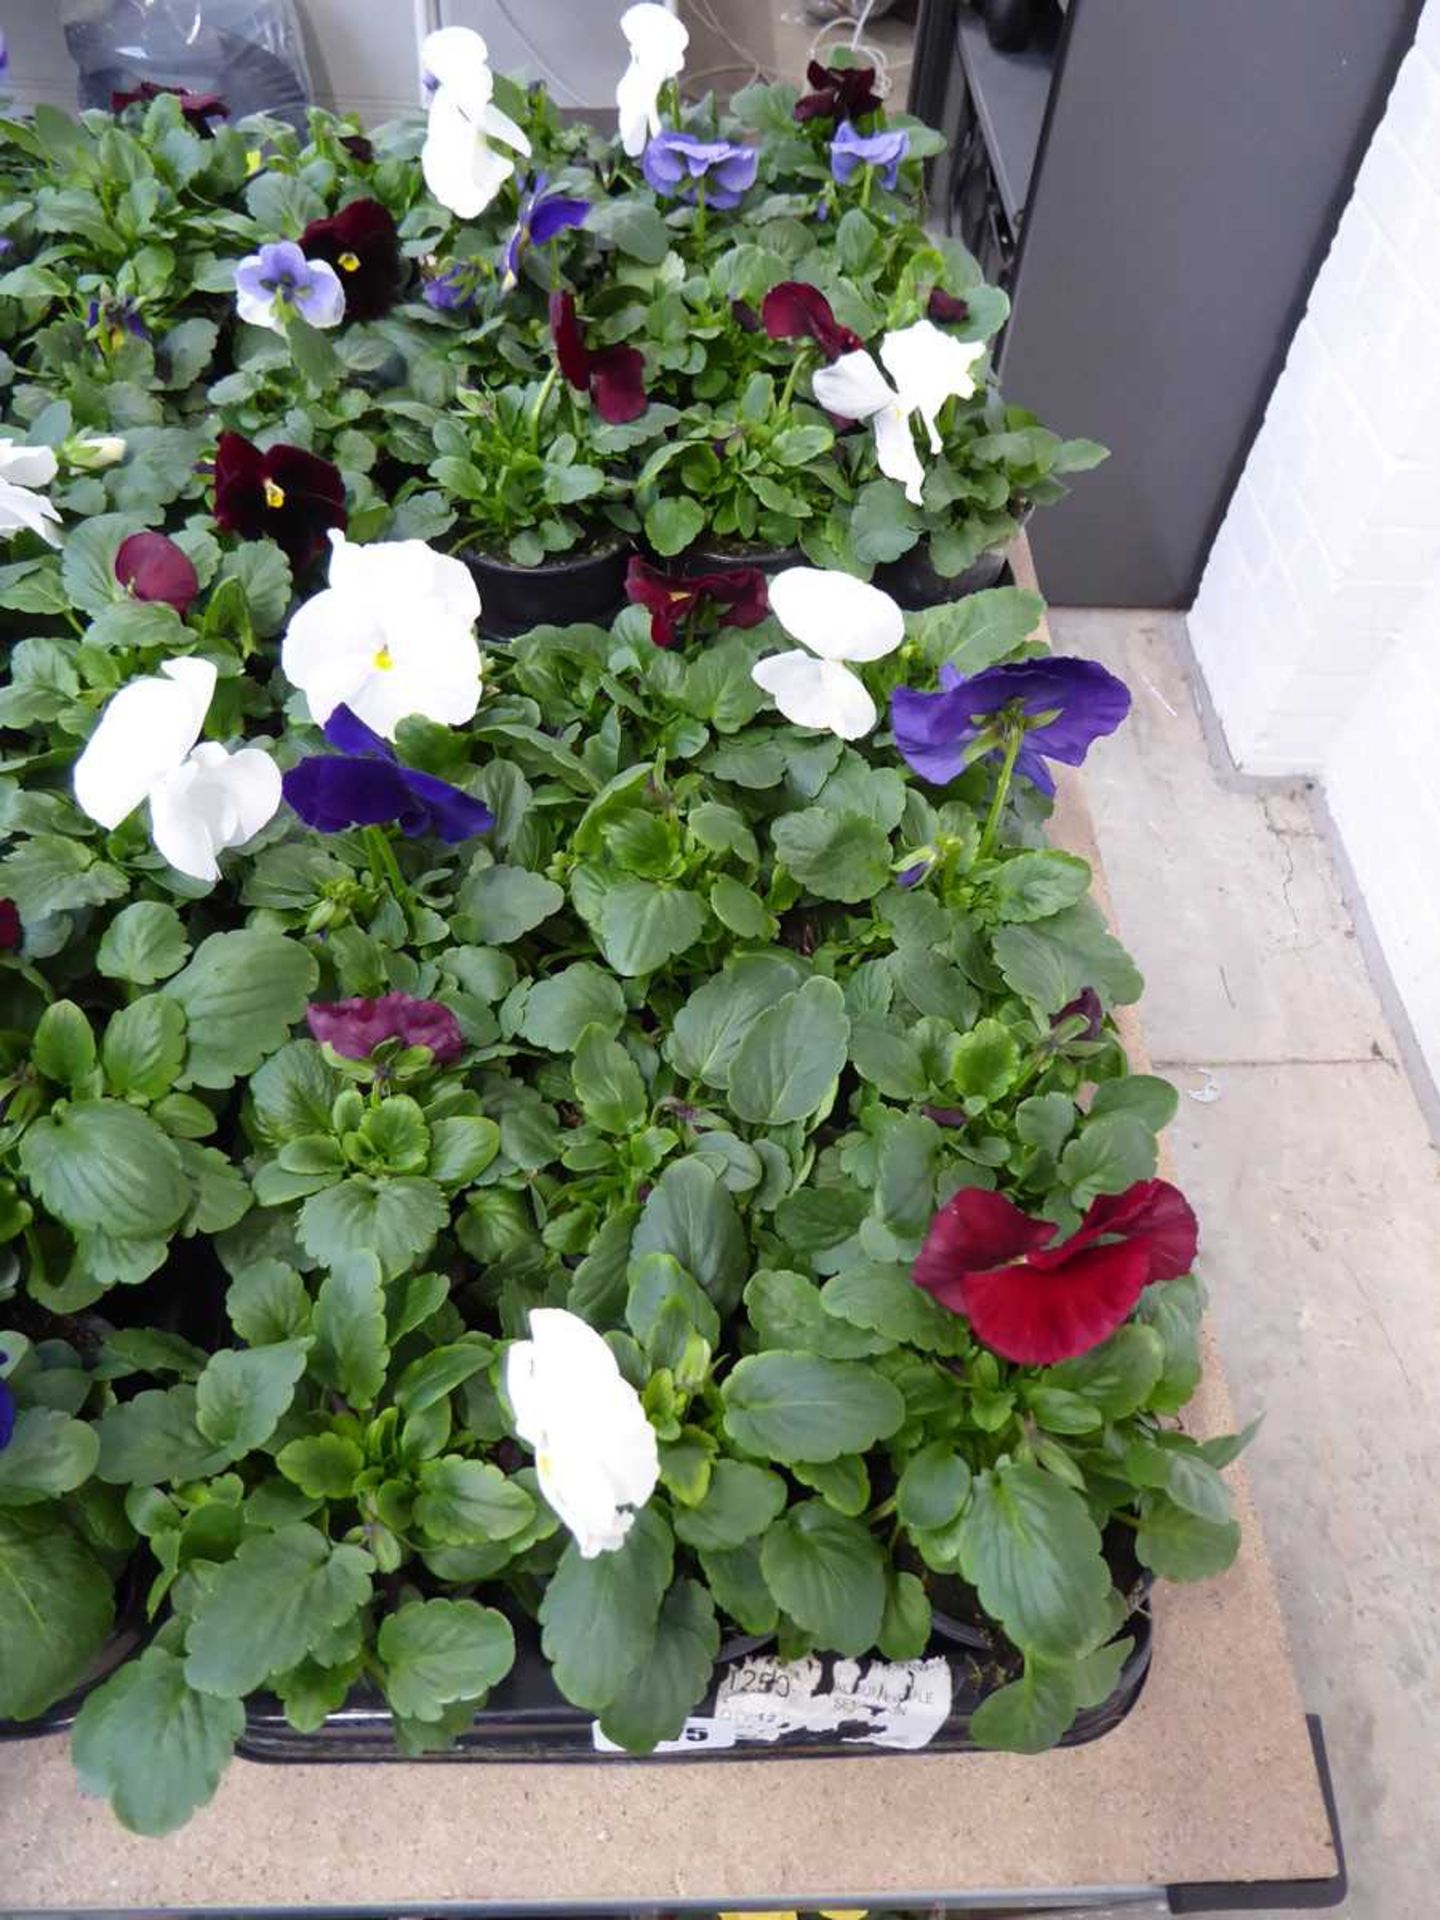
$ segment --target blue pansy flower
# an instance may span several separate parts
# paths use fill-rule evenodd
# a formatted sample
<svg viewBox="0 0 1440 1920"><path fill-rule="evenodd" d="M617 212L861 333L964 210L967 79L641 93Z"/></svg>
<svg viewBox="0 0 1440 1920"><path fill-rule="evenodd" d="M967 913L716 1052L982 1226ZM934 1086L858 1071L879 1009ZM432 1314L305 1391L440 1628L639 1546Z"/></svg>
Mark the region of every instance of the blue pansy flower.
<svg viewBox="0 0 1440 1920"><path fill-rule="evenodd" d="M412 837L431 834L452 845L491 829L495 820L489 809L460 789L432 775L403 767L389 745L344 705L338 705L324 722L324 736L337 753L307 757L283 775L284 799L309 826L325 833L354 827L398 822L404 833Z"/></svg>
<svg viewBox="0 0 1440 1920"><path fill-rule="evenodd" d="M13 1393L4 1380L0 1378L0 1452L10 1443L15 1427L17 1410ZM0 1352L0 1366L8 1363L8 1357L4 1352Z"/></svg>
<svg viewBox="0 0 1440 1920"><path fill-rule="evenodd" d="M848 119L838 127L831 145L831 170L836 183L848 184L861 164L875 168L885 188L893 191L897 184L900 166L909 154L910 136L905 129L884 130L870 135L862 135Z"/></svg>
<svg viewBox="0 0 1440 1920"><path fill-rule="evenodd" d="M666 131L656 134L645 148L641 169L648 184L660 196L694 201L699 183L704 181L706 204L722 210L733 209L757 177L758 149L724 141L706 142L688 134Z"/></svg>
<svg viewBox="0 0 1440 1920"><path fill-rule="evenodd" d="M1132 699L1126 685L1097 662L1073 657L1046 656L988 668L968 678L949 665L940 669L941 690L930 694L901 686L892 694L892 724L896 747L914 772L934 785L946 785L978 758L999 757L1016 723L1023 729L1015 766L1048 796L1056 789L1046 759L1079 766L1093 741L1116 730L1128 713Z"/></svg>
<svg viewBox="0 0 1440 1920"><path fill-rule="evenodd" d="M503 255L502 291L509 291L517 284L521 260L528 247L547 245L564 230L582 226L590 210L590 201L548 189L547 175L540 173L522 196L516 222L506 243Z"/></svg>

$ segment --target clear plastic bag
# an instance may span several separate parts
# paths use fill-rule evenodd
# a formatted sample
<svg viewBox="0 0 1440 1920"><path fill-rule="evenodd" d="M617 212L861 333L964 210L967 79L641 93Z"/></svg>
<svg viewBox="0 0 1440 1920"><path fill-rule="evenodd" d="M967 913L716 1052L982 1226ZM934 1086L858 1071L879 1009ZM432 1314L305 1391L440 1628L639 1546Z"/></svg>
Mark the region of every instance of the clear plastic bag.
<svg viewBox="0 0 1440 1920"><path fill-rule="evenodd" d="M145 84L221 96L232 120L263 111L303 129L311 88L294 0L62 0L61 17L68 49L79 70L78 95L80 106L110 108L113 93L135 91Z"/></svg>

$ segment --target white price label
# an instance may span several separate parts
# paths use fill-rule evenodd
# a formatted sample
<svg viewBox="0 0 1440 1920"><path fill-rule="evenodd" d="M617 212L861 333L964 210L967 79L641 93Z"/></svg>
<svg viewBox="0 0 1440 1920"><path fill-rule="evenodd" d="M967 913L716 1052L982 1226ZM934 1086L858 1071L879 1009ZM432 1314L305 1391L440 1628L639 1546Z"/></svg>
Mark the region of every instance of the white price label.
<svg viewBox="0 0 1440 1920"><path fill-rule="evenodd" d="M717 1719L693 1717L688 1719L678 1739L658 1743L653 1752L678 1754L734 1747L737 1737L735 1727ZM620 1754L626 1751L605 1736L598 1721L591 1727L595 1752Z"/></svg>
<svg viewBox="0 0 1440 1920"><path fill-rule="evenodd" d="M759 1654L733 1665L722 1680L716 1698L715 1718L732 1726L739 1741L773 1742L796 1731L831 1732L844 1728L843 1742L914 1750L927 1746L950 1715L953 1693L949 1663L942 1657L910 1662L835 1660L830 1676L818 1657L790 1662Z"/></svg>

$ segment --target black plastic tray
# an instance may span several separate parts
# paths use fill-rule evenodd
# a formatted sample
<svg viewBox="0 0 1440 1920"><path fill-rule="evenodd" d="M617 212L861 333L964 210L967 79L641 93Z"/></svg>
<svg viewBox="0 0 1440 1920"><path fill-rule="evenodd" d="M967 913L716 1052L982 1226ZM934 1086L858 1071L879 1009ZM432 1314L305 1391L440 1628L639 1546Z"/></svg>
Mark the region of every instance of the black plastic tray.
<svg viewBox="0 0 1440 1920"><path fill-rule="evenodd" d="M973 1649L936 1635L925 1659L946 1659L953 1694L949 1714L920 1748L877 1744L875 1720L862 1715L828 1729L794 1728L770 1740L740 1733L730 1742L733 1721L716 1722L717 1693L748 1661L769 1656L764 1640L736 1641L720 1651L710 1688L688 1721L685 1736L653 1754L635 1757L597 1745L596 1717L573 1706L558 1691L529 1625L518 1628L516 1665L450 1749L420 1757L441 1762L635 1762L662 1764L676 1760L751 1760L768 1758L870 1756L885 1753L977 1751L969 1732L970 1718L995 1685ZM377 1689L358 1687L348 1702L316 1732L302 1734L290 1727L277 1698L260 1694L247 1703L247 1722L237 1752L254 1761L299 1764L402 1761L392 1736L389 1711ZM1114 1691L1100 1707L1083 1710L1060 1744L1073 1747L1097 1739L1119 1724L1138 1701L1150 1666L1152 1631L1148 1609L1135 1612L1121 1632L1135 1641ZM843 1684L852 1685L855 1671L874 1680L876 1669L896 1664L870 1658L848 1663L824 1654L816 1693L822 1697L835 1687L837 1666L850 1669Z"/></svg>

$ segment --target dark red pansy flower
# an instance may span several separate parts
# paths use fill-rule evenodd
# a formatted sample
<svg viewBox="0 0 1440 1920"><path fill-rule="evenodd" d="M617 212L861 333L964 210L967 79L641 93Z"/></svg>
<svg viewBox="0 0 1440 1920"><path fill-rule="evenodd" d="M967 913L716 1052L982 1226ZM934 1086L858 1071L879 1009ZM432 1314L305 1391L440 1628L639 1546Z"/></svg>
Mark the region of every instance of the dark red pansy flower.
<svg viewBox="0 0 1440 1920"><path fill-rule="evenodd" d="M111 111L118 114L132 104L151 102L162 95L173 95L179 99L182 113L192 130L204 137L210 137L213 132L209 123L212 119L228 117L229 109L220 95L212 93L195 93L177 86L166 86L145 80L137 89L111 91Z"/></svg>
<svg viewBox="0 0 1440 1920"><path fill-rule="evenodd" d="M747 302L737 299L731 301L731 313L737 324L743 331L753 334L761 331L761 319L755 309Z"/></svg>
<svg viewBox="0 0 1440 1920"><path fill-rule="evenodd" d="M1083 1019L1086 1025L1071 1038L1096 1042L1102 1037L1104 1018L1103 1005L1095 989L1087 986L1080 995L1065 1006L1053 1018L1051 1023L1052 1031L1075 1018Z"/></svg>
<svg viewBox="0 0 1440 1920"><path fill-rule="evenodd" d="M214 519L221 529L248 539L269 537L279 544L296 568L304 566L325 547L328 530L345 527L347 518L342 475L334 465L298 447L280 444L262 451L238 433L226 432L220 436L214 465L215 483Z"/></svg>
<svg viewBox="0 0 1440 1920"><path fill-rule="evenodd" d="M23 929L17 906L12 899L0 899L0 951L16 951L22 945Z"/></svg>
<svg viewBox="0 0 1440 1920"><path fill-rule="evenodd" d="M437 1002L414 998L398 991L375 999L355 998L332 1004L312 1003L307 1009L306 1019L313 1037L347 1059L366 1060L383 1041L398 1038L407 1046L428 1046L438 1064L449 1064L464 1051L464 1040L456 1016L450 1009Z"/></svg>
<svg viewBox="0 0 1440 1920"><path fill-rule="evenodd" d="M623 344L592 350L586 346L571 293L557 291L550 294L549 311L550 326L560 372L570 385L580 391L588 391L602 419L610 424L622 424L638 418L649 404L644 385L644 357L638 349Z"/></svg>
<svg viewBox="0 0 1440 1920"><path fill-rule="evenodd" d="M127 537L117 550L114 566L116 579L138 600L168 604L183 619L200 590L197 572L191 560L175 542L159 532L145 531Z"/></svg>
<svg viewBox="0 0 1440 1920"><path fill-rule="evenodd" d="M808 336L817 342L828 361L832 362L844 354L862 349L864 344L859 335L837 321L830 303L817 287L804 282L783 282L768 291L762 305L761 320L770 339L788 339Z"/></svg>
<svg viewBox="0 0 1440 1920"><path fill-rule="evenodd" d="M301 234L299 245L308 259L325 261L336 271L344 291L346 316L360 321L376 319L388 312L396 300L403 264L397 227L389 210L376 199L361 199L348 204L332 217L311 221Z"/></svg>
<svg viewBox="0 0 1440 1920"><path fill-rule="evenodd" d="M340 137L340 145L356 161L361 164L370 164L374 158L374 151L372 143L366 136L356 133L351 133Z"/></svg>
<svg viewBox="0 0 1440 1920"><path fill-rule="evenodd" d="M1198 1229L1193 1213L1180 1191L1166 1181L1139 1181L1122 1194L1101 1196L1091 1204L1077 1232L1056 1246L1054 1223L1029 1217L1002 1194L979 1189L961 1189L933 1219L913 1271L916 1283L947 1307L965 1316L978 1339L1001 1356L1023 1365L1045 1366L1082 1354L1106 1340L1129 1316L1147 1285L1187 1274L1194 1262Z"/></svg>
<svg viewBox="0 0 1440 1920"><path fill-rule="evenodd" d="M929 295L926 312L930 321L942 324L959 324L969 318L969 305L962 297L954 295L939 287L934 287Z"/></svg>
<svg viewBox="0 0 1440 1920"><path fill-rule="evenodd" d="M818 118L828 118L838 121L853 120L880 109L882 102L874 87L875 71L873 67L827 67L812 59L807 68L806 80L812 91L799 100L794 109L794 118L801 123Z"/></svg>
<svg viewBox="0 0 1440 1920"><path fill-rule="evenodd" d="M758 569L745 567L689 576L669 575L634 556L628 564L625 585L629 601L647 607L651 617L651 636L653 644L667 648L675 644L682 625L707 606L718 610L718 625L749 628L759 624L769 612L765 575Z"/></svg>

